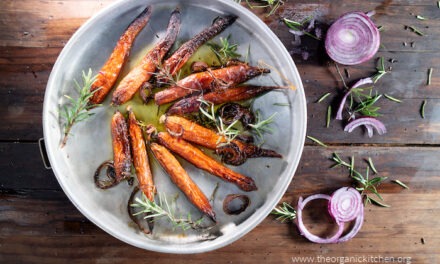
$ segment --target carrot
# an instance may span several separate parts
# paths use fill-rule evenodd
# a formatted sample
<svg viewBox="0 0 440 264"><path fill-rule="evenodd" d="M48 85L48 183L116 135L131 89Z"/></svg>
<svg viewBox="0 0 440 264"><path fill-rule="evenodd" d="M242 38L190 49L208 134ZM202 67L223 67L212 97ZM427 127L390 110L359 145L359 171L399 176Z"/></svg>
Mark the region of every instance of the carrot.
<svg viewBox="0 0 440 264"><path fill-rule="evenodd" d="M168 174L174 183L186 196L191 203L195 206L202 212L208 216L215 222L215 214L210 204L208 199L196 184L190 177L175 157L164 147L155 143L151 143L150 147L153 153L159 162Z"/></svg>
<svg viewBox="0 0 440 264"><path fill-rule="evenodd" d="M218 146L229 142L227 140L224 136L219 135L214 131L198 124L185 118L177 116L167 116L164 120L165 126L169 132L179 135L186 140L205 147L214 150L218 149ZM230 141L237 146L240 152L241 152L246 156L243 158L267 157L272 157L281 158L282 156L275 151L261 148L254 145L245 143L241 141L233 139L235 140Z"/></svg>
<svg viewBox="0 0 440 264"><path fill-rule="evenodd" d="M152 49L147 53L140 63L125 76L117 87L113 94L112 104L116 105L120 105L131 99L144 83L148 82L158 67L161 63L163 58L174 43L180 30L180 12L177 8L171 15L166 34L164 38Z"/></svg>
<svg viewBox="0 0 440 264"><path fill-rule="evenodd" d="M269 91L276 89L280 89L282 87L270 86L254 86L242 86L226 89L221 89L200 95L196 95L191 97L184 98L178 101L171 106L167 111L167 115L182 115L190 113L199 111L200 105L202 100L209 102L215 105L220 104L250 99L263 94Z"/></svg>
<svg viewBox="0 0 440 264"><path fill-rule="evenodd" d="M150 19L152 10L151 6L149 6L144 9L142 13L135 18L127 28L118 41L113 51L108 59L100 70L95 81L91 87L91 91L98 90L93 95L93 96L90 100L90 104L101 104L115 83L128 57L134 41L139 32L143 29Z"/></svg>
<svg viewBox="0 0 440 264"><path fill-rule="evenodd" d="M123 115L118 111L112 116L111 125L111 131L114 161L115 177L117 183L131 176L131 159L130 146L128 132L127 123Z"/></svg>
<svg viewBox="0 0 440 264"><path fill-rule="evenodd" d="M133 159L133 163L136 171L136 175L139 183L139 187L145 195L150 201L154 201L155 189L153 178L146 149L146 147L142 132L134 113L133 113L131 109L128 109L129 113L129 117L128 119L130 140Z"/></svg>
<svg viewBox="0 0 440 264"><path fill-rule="evenodd" d="M236 86L238 84L246 81L261 74L271 72L267 69L251 66L245 63L235 62L233 65L214 70L210 70L203 72L194 73L179 81L174 85L155 94L154 98L157 105L160 105L171 102L193 93L206 91L217 87L220 89Z"/></svg>
<svg viewBox="0 0 440 264"><path fill-rule="evenodd" d="M223 165L205 154L199 149L195 147L181 138L177 138L172 136L166 132L160 132L157 136L159 143L182 157L197 167L210 173L222 179L235 184L241 189L245 191L253 191L258 189L255 183L252 178L245 176L234 171Z"/></svg>
<svg viewBox="0 0 440 264"><path fill-rule="evenodd" d="M164 62L164 67L172 76L176 75L183 66L199 47L215 36L221 32L225 29L235 21L237 17L233 16L226 16L224 17L219 17L215 20L211 26L206 28L202 31L186 42Z"/></svg>

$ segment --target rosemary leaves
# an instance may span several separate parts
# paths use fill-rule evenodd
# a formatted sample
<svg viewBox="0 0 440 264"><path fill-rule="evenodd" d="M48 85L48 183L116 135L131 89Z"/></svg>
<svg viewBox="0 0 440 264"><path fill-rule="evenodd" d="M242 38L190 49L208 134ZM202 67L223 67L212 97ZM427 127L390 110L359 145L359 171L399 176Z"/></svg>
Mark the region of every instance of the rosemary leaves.
<svg viewBox="0 0 440 264"><path fill-rule="evenodd" d="M92 76L92 71L90 68L86 74L83 70L82 75L83 82L81 86L75 79L74 81L78 94L78 98L74 99L73 97L68 95L63 96L68 99L68 103L63 106L59 114L64 121L64 135L61 144L63 148L67 141L68 137L71 133L71 130L74 124L85 120L94 114L88 111L94 107L101 106L98 104L89 104L89 101L93 94L99 90L99 89L92 91L90 90L91 86L95 80L97 76Z"/></svg>

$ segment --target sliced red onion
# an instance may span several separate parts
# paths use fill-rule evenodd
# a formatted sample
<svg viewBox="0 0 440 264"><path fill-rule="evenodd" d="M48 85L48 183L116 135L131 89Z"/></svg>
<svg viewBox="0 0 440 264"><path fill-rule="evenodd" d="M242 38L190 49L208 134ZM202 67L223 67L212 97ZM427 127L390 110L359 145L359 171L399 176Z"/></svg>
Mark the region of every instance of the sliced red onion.
<svg viewBox="0 0 440 264"><path fill-rule="evenodd" d="M364 210L363 206L362 209L357 217L353 227L352 228L348 233L338 239L337 243L345 242L349 240L355 236L360 230L363 224L364 218Z"/></svg>
<svg viewBox="0 0 440 264"><path fill-rule="evenodd" d="M344 131L351 133L354 129L358 127L363 125L367 127L368 134L371 138L372 134L371 127L375 129L379 133L377 134L382 135L387 132L385 125L380 121L377 119L373 117L362 117L352 121L345 126Z"/></svg>
<svg viewBox="0 0 440 264"><path fill-rule="evenodd" d="M330 196L323 194L317 194L310 196L303 200L302 196L299 198L297 210L297 222L301 235L305 236L309 241L317 243L338 243L347 241L352 238L358 233L362 226L364 217L364 209L361 196L356 189L349 187L344 187L337 190ZM328 206L330 215L334 218L338 227L338 231L331 238L323 238L310 233L305 226L302 219L302 211L307 203L316 199L324 199L328 200ZM341 237L343 232L345 223L349 222L355 220L354 226L352 228L348 233Z"/></svg>
<svg viewBox="0 0 440 264"><path fill-rule="evenodd" d="M351 90L360 86L367 84L372 84L373 82L372 78L368 77L369 78L364 78L357 81L346 93L342 99L337 112L336 117L337 120L342 120L342 114L345 103L348 96L351 92Z"/></svg>
<svg viewBox="0 0 440 264"><path fill-rule="evenodd" d="M363 207L362 198L358 191L353 188L349 187L347 188L341 188L336 191L332 194L331 198L328 204L328 209L331 216L335 219L337 223L344 222L348 222L353 220L357 218L359 214Z"/></svg>
<svg viewBox="0 0 440 264"><path fill-rule="evenodd" d="M365 125L365 126L367 130L368 136L371 138L373 135L373 127L370 125Z"/></svg>
<svg viewBox="0 0 440 264"><path fill-rule="evenodd" d="M331 59L343 65L354 65L362 63L370 59L375 55L379 48L380 42L380 35L376 26L372 21L369 16L361 12L351 12L342 16L332 24L327 33L325 43L326 50Z"/></svg>
<svg viewBox="0 0 440 264"><path fill-rule="evenodd" d="M304 32L300 30L295 30L291 29L288 31L294 35L299 36L303 36L304 34Z"/></svg>
<svg viewBox="0 0 440 264"><path fill-rule="evenodd" d="M297 210L297 215L298 227L302 235L312 242L324 244L322 243L336 243L343 231L344 224L342 223L337 223L338 225L338 230L332 237L328 238L323 238L315 235L310 232L305 226L302 219L302 211L307 203L313 200L320 199L325 199L329 201L330 201L331 197L328 195L320 194L316 194L310 196L303 200L302 196L299 198Z"/></svg>

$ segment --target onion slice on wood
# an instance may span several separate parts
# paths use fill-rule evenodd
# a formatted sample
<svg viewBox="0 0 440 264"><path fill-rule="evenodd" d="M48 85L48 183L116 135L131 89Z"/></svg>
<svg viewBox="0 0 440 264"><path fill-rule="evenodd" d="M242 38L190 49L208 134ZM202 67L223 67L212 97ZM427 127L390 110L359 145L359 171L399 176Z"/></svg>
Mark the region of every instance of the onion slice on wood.
<svg viewBox="0 0 440 264"><path fill-rule="evenodd" d="M369 77L358 80L349 90L348 90L344 96L341 101L336 115L336 119L338 120L342 120L342 112L346 101L348 97L352 90L353 89L362 86L366 84L372 84L373 82L372 78Z"/></svg>
<svg viewBox="0 0 440 264"><path fill-rule="evenodd" d="M327 32L325 43L325 48L327 53L334 61L344 65L354 65L362 63L372 58L378 50L380 45L380 36L379 31L368 15L361 12L351 12L343 15L332 24Z"/></svg>
<svg viewBox="0 0 440 264"><path fill-rule="evenodd" d="M363 223L364 215L364 209L361 196L357 190L351 187L344 187L335 191L331 196L323 194L317 194L310 196L303 200L302 196L299 198L297 210L297 225L302 235L312 242L319 243L337 243L344 242L354 237L359 231ZM307 203L317 199L323 199L328 200L328 210L330 215L335 221L338 226L338 230L332 237L324 238L318 236L311 233L305 226L302 219L302 212ZM348 233L342 236L345 224L353 220L356 222Z"/></svg>
<svg viewBox="0 0 440 264"><path fill-rule="evenodd" d="M362 125L366 126L369 137L372 137L373 133L372 128L376 129L376 130L380 136L387 132L385 125L382 122L375 118L371 117L362 117L352 121L348 124L345 126L344 131L351 133L354 129Z"/></svg>

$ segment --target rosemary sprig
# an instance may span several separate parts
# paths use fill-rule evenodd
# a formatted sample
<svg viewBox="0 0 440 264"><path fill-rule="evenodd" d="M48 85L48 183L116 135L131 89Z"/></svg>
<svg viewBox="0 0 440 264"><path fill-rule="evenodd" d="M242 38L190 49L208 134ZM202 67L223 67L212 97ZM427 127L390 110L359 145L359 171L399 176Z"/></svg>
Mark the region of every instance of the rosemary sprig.
<svg viewBox="0 0 440 264"><path fill-rule="evenodd" d="M371 77L372 78L374 83L375 83L386 74L390 71L388 71L386 70L384 61L384 57L380 57L378 60L376 68L377 72L376 74Z"/></svg>
<svg viewBox="0 0 440 264"><path fill-rule="evenodd" d="M383 96L381 95L377 95L373 96L364 94L358 92L357 88L354 89L352 89L352 94L354 94L359 98L363 98L360 101L353 110L354 113L359 113L362 115L376 117L382 115L377 111L380 110L380 107L374 105L378 102L377 101Z"/></svg>
<svg viewBox="0 0 440 264"><path fill-rule="evenodd" d="M209 46L216 56L219 62L223 65L228 61L232 59L240 58L242 56L236 52L238 48L238 44L231 44L230 41L231 35L227 35L229 36L225 38L220 37L220 44L218 43L208 43L207 45Z"/></svg>
<svg viewBox="0 0 440 264"><path fill-rule="evenodd" d="M64 135L61 144L61 148L66 144L68 137L71 133L71 130L74 124L85 120L94 114L89 112L89 110L100 105L96 104L89 104L89 100L98 89L91 91L91 87L95 80L96 80L96 76L92 76L92 71L89 67L87 74L83 70L82 75L83 82L81 86L75 79L74 81L77 91L79 95L76 99L68 95L63 96L69 100L68 104L64 105L60 112L60 116L64 119Z"/></svg>
<svg viewBox="0 0 440 264"><path fill-rule="evenodd" d="M261 139L263 138L263 133L271 133L274 131L273 130L270 126L270 124L274 122L274 120L275 116L279 113L276 112L270 116L266 119L262 120L262 117L259 111L257 111L256 114L256 123L254 124L249 124L249 125L252 129L252 130L256 132L258 137Z"/></svg>
<svg viewBox="0 0 440 264"><path fill-rule="evenodd" d="M216 116L215 110L214 108L214 104L211 103L207 101L200 99L198 100L202 103L201 104L199 108L200 112L212 122L215 126L219 135L223 136L226 140L228 144L229 143L236 137L240 134L239 130L234 128L235 124L240 120L236 120L233 122L228 126L225 125L220 117ZM203 109L206 107L208 110ZM219 143L221 142L216 142Z"/></svg>
<svg viewBox="0 0 440 264"><path fill-rule="evenodd" d="M282 222L284 222L290 220L294 220L296 217L296 210L289 204L285 202L283 202L283 204L279 207L275 207L271 213L273 215L277 216L276 219Z"/></svg>
<svg viewBox="0 0 440 264"><path fill-rule="evenodd" d="M137 197L135 199L136 203L131 204L131 207L140 208L140 211L139 211L133 215L145 214L144 219L149 219L156 218L154 219L162 218L166 218L172 223L174 228L181 228L182 230L195 229L199 229L203 228L202 223L203 219L202 217L195 221L191 219L191 214L188 214L186 218L178 217L175 214L174 210L170 206L170 204L166 198L164 194L159 194L159 203L156 203L143 196L143 198L141 199Z"/></svg>
<svg viewBox="0 0 440 264"><path fill-rule="evenodd" d="M314 137L310 136L306 136L307 138L314 142L323 147L328 147L326 144Z"/></svg>
<svg viewBox="0 0 440 264"><path fill-rule="evenodd" d="M322 40L315 35L305 30L307 23L313 18L310 16L301 21L301 22L296 21L285 18L283 18L283 20L287 27L288 27L293 30L298 32L302 32L303 34L312 38L319 41Z"/></svg>
<svg viewBox="0 0 440 264"><path fill-rule="evenodd" d="M265 16L268 17L274 14L276 11L284 2L283 0L262 0L256 1L261 3L261 5L254 5L249 2L249 0L246 0L247 5L252 9L257 8L270 8L270 12ZM241 3L241 0L237 1L235 2Z"/></svg>
<svg viewBox="0 0 440 264"><path fill-rule="evenodd" d="M374 203L381 206L386 207L390 206L384 203L383 204L383 199L377 190L377 186L381 183L387 179L387 177L381 177L377 176L373 178L369 178L369 167L366 168L366 172L365 176L355 169L354 164L354 157L352 157L351 163L346 162L340 158L339 154L333 153L332 159L336 163L331 167L343 166L348 168L350 172L352 178L355 180L357 185L356 189L361 192L361 194L364 198L366 203ZM369 193L373 193L380 200L377 200L369 195Z"/></svg>

